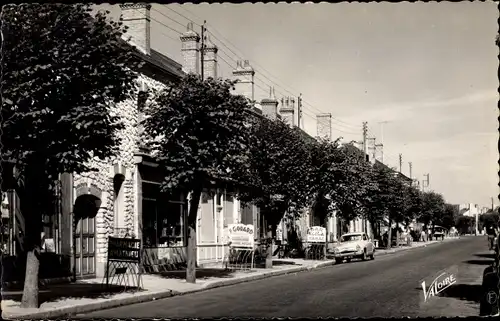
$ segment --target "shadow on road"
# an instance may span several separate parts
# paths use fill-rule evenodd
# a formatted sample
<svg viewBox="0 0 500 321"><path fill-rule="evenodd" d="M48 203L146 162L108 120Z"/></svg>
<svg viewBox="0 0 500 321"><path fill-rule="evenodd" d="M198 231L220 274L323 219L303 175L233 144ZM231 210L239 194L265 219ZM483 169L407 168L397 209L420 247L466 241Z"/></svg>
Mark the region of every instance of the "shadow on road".
<svg viewBox="0 0 500 321"><path fill-rule="evenodd" d="M491 265L493 262L493 260L468 260L466 261L463 262L469 264L484 265Z"/></svg>
<svg viewBox="0 0 500 321"><path fill-rule="evenodd" d="M457 298L457 299L479 303L481 298L482 288L480 284L453 284L438 295L438 296L442 297L446 297Z"/></svg>
<svg viewBox="0 0 500 321"><path fill-rule="evenodd" d="M435 296L439 297L443 297L454 298L461 300L474 302L479 303L481 298L482 289L481 285L471 284L454 284L449 287ZM415 288L421 292L422 288Z"/></svg>
<svg viewBox="0 0 500 321"><path fill-rule="evenodd" d="M493 253L478 253L480 254L476 254L474 255L478 257L485 258L494 259L495 258L495 254Z"/></svg>

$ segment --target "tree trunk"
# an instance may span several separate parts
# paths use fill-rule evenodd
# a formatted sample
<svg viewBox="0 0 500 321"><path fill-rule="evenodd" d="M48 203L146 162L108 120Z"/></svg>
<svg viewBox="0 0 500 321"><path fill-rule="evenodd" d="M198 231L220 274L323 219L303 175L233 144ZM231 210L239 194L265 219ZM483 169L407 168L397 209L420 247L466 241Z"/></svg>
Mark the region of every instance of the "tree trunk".
<svg viewBox="0 0 500 321"><path fill-rule="evenodd" d="M38 287L39 259L35 252L35 248L27 252L26 269L26 274L24 284L23 295L22 297L21 308L39 308L39 289Z"/></svg>
<svg viewBox="0 0 500 321"><path fill-rule="evenodd" d="M265 269L269 269L273 267L273 247L275 243L276 231L277 225L275 224L271 224L270 226L269 224L268 237L269 242L268 244L266 260Z"/></svg>
<svg viewBox="0 0 500 321"><path fill-rule="evenodd" d="M43 178L39 177L37 172L34 172L30 175L24 175L24 188L17 193L20 196L21 210L26 222L25 226L24 247L26 254L26 268L23 292L21 304L21 308L39 308L39 264L39 256L41 245L42 217L42 213L46 208L46 199L42 199L47 196L48 186L43 191L44 183Z"/></svg>
<svg viewBox="0 0 500 321"><path fill-rule="evenodd" d="M392 221L390 217L389 218L389 222L388 237L388 241L386 245L386 248L389 249L391 248L392 242Z"/></svg>
<svg viewBox="0 0 500 321"><path fill-rule="evenodd" d="M201 187L193 191L192 197L190 203L189 213L188 218L188 234L186 254L187 258L186 278L186 282L191 283L196 283L196 263L197 259L196 246L197 248L196 239L196 223L199 203L201 197L202 189Z"/></svg>
<svg viewBox="0 0 500 321"><path fill-rule="evenodd" d="M396 223L396 245L398 249L400 246L399 239L400 241L399 225L399 223Z"/></svg>

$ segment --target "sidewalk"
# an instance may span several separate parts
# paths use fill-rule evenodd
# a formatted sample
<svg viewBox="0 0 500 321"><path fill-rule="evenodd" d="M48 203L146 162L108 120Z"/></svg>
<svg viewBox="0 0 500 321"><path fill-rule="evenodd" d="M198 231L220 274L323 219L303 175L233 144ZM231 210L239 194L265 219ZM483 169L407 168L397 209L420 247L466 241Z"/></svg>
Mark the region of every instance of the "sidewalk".
<svg viewBox="0 0 500 321"><path fill-rule="evenodd" d="M186 271L173 271L158 275L147 274L142 276L144 290L138 291L116 287L104 291L102 284L102 279L81 280L75 283L58 285L50 285L40 288L40 309L20 309L21 291L2 292L2 317L8 319L50 319L85 313L110 308L160 299L168 297L202 291L208 289L231 285L275 276L301 272L323 267L334 265L334 260L317 261L300 259L275 259L273 263L273 269L256 269L249 271L229 271L219 268L197 269L197 280L195 284L188 284L184 279ZM383 255L425 246L432 244L440 243L442 241L433 241L425 243L415 243L410 247L402 247L389 250L377 250L375 256Z"/></svg>

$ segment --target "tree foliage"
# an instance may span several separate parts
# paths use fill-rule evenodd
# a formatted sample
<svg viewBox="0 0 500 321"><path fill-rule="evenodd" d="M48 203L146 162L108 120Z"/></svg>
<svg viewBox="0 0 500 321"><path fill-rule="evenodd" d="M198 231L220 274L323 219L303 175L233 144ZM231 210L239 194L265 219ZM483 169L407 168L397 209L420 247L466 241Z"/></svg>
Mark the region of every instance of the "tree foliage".
<svg viewBox="0 0 500 321"><path fill-rule="evenodd" d="M106 14L101 12L92 17L89 5L43 4L26 4L17 6L4 6L2 31L4 38L3 47L2 108L3 156L22 164L34 163L52 178L63 172L84 172L90 169L87 162L94 156L102 159L116 154L118 142L114 133L122 127L117 116L109 114L109 104L123 101L134 93L134 80L136 76L132 69L137 65L130 47L119 38L124 31L119 22L107 21Z"/></svg>
<svg viewBox="0 0 500 321"><path fill-rule="evenodd" d="M122 127L117 116L110 113L109 105L126 99L133 94L136 62L132 57L132 49L121 41L120 37L124 31L119 22L107 21L105 12L91 16L89 5L45 4L25 4L17 6L7 5L2 7L2 117L1 130L2 156L15 164L25 189L18 194L28 196L21 203L26 222L24 240L24 248L28 255L22 307L38 307L38 260L36 255L40 247L41 213L48 205L47 191L52 190L59 173L68 172L80 173L90 170L89 161L96 157L102 159L115 155L117 151L118 141L116 134Z"/></svg>
<svg viewBox="0 0 500 321"><path fill-rule="evenodd" d="M240 197L242 201L252 203L258 206L264 214L266 220L273 230L287 212L296 218L305 207L311 203L312 195L311 168L311 145L307 142L303 132L297 128L293 128L280 119L272 120L264 118L253 119L251 126L251 132L249 136L250 156L249 161L239 173L248 187L240 189Z"/></svg>
<svg viewBox="0 0 500 321"><path fill-rule="evenodd" d="M154 139L151 145L155 153L155 157L162 171L163 179L161 187L163 192L168 193L180 190L191 194L191 202L188 217L188 244L186 281L194 283L196 280L195 274L196 252L196 221L199 203L202 191L221 185L225 186L238 185L234 172L249 162L248 132L247 127L248 119L248 102L244 97L231 94L232 82L213 79L202 80L199 76L190 73L179 84L154 92L151 102L145 110L146 116L143 127Z"/></svg>
<svg viewBox="0 0 500 321"><path fill-rule="evenodd" d="M445 211L445 203L444 199L442 195L432 191L422 193L421 210L417 219L418 221L422 223L426 226L429 226L431 223L436 224L437 222L441 222Z"/></svg>

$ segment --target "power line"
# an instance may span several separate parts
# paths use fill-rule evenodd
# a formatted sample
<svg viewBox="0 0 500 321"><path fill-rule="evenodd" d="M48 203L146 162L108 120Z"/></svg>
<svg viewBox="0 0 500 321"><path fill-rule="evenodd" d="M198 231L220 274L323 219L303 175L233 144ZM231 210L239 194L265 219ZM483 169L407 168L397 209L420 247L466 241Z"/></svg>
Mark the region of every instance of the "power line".
<svg viewBox="0 0 500 321"><path fill-rule="evenodd" d="M153 8L152 9L152 10L167 18L172 21L183 27L185 27L187 26L183 24L174 19L159 11Z"/></svg>
<svg viewBox="0 0 500 321"><path fill-rule="evenodd" d="M217 29L210 24L206 25L211 27L209 29L213 30L223 39L237 51L239 51L241 55L240 55L233 50L231 48L215 35L213 31L209 31L212 36L218 40L230 51L238 58L242 59L243 52L229 40L222 35ZM253 60L253 64L254 64L261 69L261 74L272 83L283 89L290 94L294 96L297 94L293 93L279 85L280 84L268 78L262 71L263 70L270 76L281 82L281 80L275 76L262 66ZM359 126L348 123L334 117L331 119L344 125L344 127L349 126L353 128L359 128ZM322 113L325 112L307 102L302 99L303 105L307 105L318 112ZM195 16L201 20L201 18L190 11L188 9L182 8L184 10ZM177 13L187 19L193 22L192 20L170 8L168 9ZM287 87L297 92L301 92L290 86L283 84Z"/></svg>
<svg viewBox="0 0 500 321"><path fill-rule="evenodd" d="M178 12L166 5L164 5L162 6L169 10L175 13L189 21L190 21L197 25L197 26L201 27L202 26L191 19L188 18L184 15Z"/></svg>

